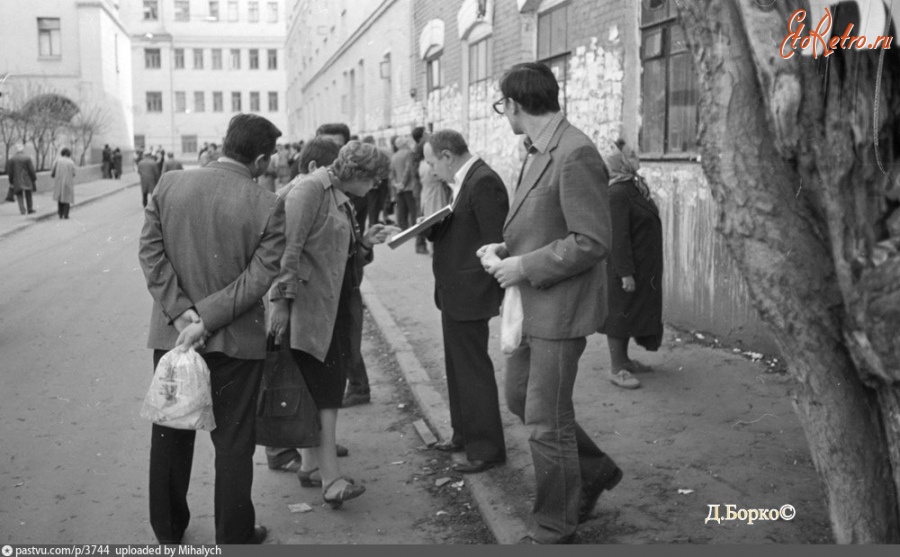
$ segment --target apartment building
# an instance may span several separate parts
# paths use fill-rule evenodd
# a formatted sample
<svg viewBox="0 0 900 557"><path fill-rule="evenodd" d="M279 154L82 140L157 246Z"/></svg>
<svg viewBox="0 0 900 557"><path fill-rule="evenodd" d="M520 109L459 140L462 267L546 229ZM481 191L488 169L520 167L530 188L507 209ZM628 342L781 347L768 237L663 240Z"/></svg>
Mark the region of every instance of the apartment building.
<svg viewBox="0 0 900 557"><path fill-rule="evenodd" d="M0 23L0 111L11 108L13 102L27 102L36 96L51 94L60 96L83 112L102 110L106 124L93 139L87 162L99 162L99 154L104 144L119 146L126 151L130 149L133 131L132 104L131 42L119 10L119 2L112 0L99 0L91 2L74 2L70 0L31 0L4 8Z"/></svg>
<svg viewBox="0 0 900 557"><path fill-rule="evenodd" d="M287 137L285 60L284 47L286 28L285 0L132 0L122 5L121 10L131 35L131 60L134 70L134 147L143 149L160 147L186 161L196 158L203 143L221 144L231 118L238 113L257 113L272 121Z"/></svg>
<svg viewBox="0 0 900 557"><path fill-rule="evenodd" d="M307 134L323 121L347 121L355 133L383 138L421 124L429 129L454 128L464 132L472 149L495 168L512 191L522 161L521 137L513 136L505 119L492 111L491 104L499 98L499 81L505 69L521 61L540 61L551 67L560 82L562 104L568 120L591 136L602 153L614 148L613 142L621 137L639 152L643 171L659 201L665 234L665 312L667 321L775 351L774 344L751 306L748 290L715 231L718 211L699 163L698 132L699 87L674 0L354 0L298 0L291 14L287 43L290 75L288 106L292 128Z"/></svg>

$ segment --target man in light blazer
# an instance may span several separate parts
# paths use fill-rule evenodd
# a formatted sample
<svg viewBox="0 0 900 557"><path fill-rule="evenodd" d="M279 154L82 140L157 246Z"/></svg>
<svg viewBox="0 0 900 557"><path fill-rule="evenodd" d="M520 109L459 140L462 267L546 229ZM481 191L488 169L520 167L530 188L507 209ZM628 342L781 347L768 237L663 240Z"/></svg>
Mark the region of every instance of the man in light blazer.
<svg viewBox="0 0 900 557"><path fill-rule="evenodd" d="M489 319L499 314L502 291L497 281L482 268L476 253L482 245L502 242L502 230L509 206L506 189L500 177L480 158L471 154L462 135L453 130L439 130L429 137L424 145L424 157L437 176L451 185L453 213L429 229L425 237L434 243L433 269L435 278L435 303L441 311L445 362L453 435L435 448L448 452L465 450L469 462L453 466L455 471L461 473L479 473L506 461L505 445L493 364L488 353Z"/></svg>
<svg viewBox="0 0 900 557"><path fill-rule="evenodd" d="M285 245L283 200L252 180L266 170L280 132L271 122L257 115L238 114L229 124L221 159L202 168L164 174L148 204L140 242L140 262L153 300L148 347L154 350L154 369L165 352L177 348L198 347L210 370L213 411L217 428L210 433L215 449L215 521L216 543L263 543L267 529L255 525L255 514L251 496L255 442L255 409L266 351L265 315L262 299L278 274ZM195 432L152 425L149 492L151 524L160 544L180 543L190 517L186 496L190 478Z"/></svg>
<svg viewBox="0 0 900 557"><path fill-rule="evenodd" d="M502 98L493 106L498 113L505 114L514 134L526 134L527 153L503 232L504 243L488 245L478 251L485 267L504 288L515 285L520 288L524 318L521 345L508 357L505 388L508 407L531 429L530 442L537 486L533 510L534 526L522 543L570 543L579 522L587 519L602 491L614 487L621 478L621 470L604 454L576 422L572 397L580 357L586 347L586 336L598 330L606 315L606 264L611 239L606 167L593 142L586 135L567 122L559 109L557 80L549 67L535 62L514 65L500 81Z"/></svg>

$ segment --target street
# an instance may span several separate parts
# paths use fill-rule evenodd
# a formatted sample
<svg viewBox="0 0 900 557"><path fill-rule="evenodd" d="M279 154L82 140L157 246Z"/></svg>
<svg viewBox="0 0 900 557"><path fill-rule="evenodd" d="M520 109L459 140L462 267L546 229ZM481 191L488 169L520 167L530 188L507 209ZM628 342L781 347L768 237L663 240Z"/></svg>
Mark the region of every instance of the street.
<svg viewBox="0 0 900 557"><path fill-rule="evenodd" d="M0 410L0 540L4 543L156 543L148 521L147 480L150 424L139 417L140 405L151 378L151 352L145 348L151 302L136 255L143 216L138 189L129 189L83 207L74 206L69 221L45 220L0 240L0 283L0 372L5 382ZM268 543L300 544L359 543L493 543L458 476L438 489L435 485L451 462L444 454L423 449L412 423L420 418L389 351L369 322L363 347L372 383L372 404L341 411L337 438L351 453L340 461L344 472L367 486L367 493L335 512L322 503L320 490L300 487L295 475L268 471L262 447L257 449L254 488L257 522L270 528ZM193 516L184 543L213 543L212 448L207 433L199 432L189 499ZM287 505L306 502L313 510L293 515Z"/></svg>

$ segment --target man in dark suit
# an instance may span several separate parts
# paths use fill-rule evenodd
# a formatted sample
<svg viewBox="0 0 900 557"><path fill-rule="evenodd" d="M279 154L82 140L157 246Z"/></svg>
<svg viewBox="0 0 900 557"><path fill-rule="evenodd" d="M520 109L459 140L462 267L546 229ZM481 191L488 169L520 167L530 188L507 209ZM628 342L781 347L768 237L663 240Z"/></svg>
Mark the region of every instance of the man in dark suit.
<svg viewBox="0 0 900 557"><path fill-rule="evenodd" d="M501 79L502 98L493 106L498 113L505 114L514 134L525 134L528 151L503 230L504 242L479 249L483 264L504 288L516 285L520 289L524 319L521 344L507 359L506 389L507 405L531 430L530 443L537 486L533 510L534 526L524 543L569 543L580 521L586 520L602 491L616 486L623 473L576 423L572 396L579 360L586 346L586 336L598 330L607 312L606 267L610 243L610 223L606 167L592 140L569 123L560 111L557 80L549 67L535 62L514 65Z"/></svg>
<svg viewBox="0 0 900 557"><path fill-rule="evenodd" d="M159 168L154 155L148 153L142 157L137 164L137 168L141 183L142 205L146 207L149 198L152 194L160 178Z"/></svg>
<svg viewBox="0 0 900 557"><path fill-rule="evenodd" d="M202 168L164 174L146 209L138 256L153 300L148 347L154 350L154 368L167 350L199 347L210 370L213 410L217 428L210 433L215 449L215 519L216 543L263 543L267 529L254 525L255 514L251 496L255 442L255 409L266 350L265 314L262 299L277 275L285 245L283 200L252 181L266 170L280 132L270 121L257 115L239 114L229 124L221 159ZM180 543L190 517L186 498L191 470L195 432L153 425L150 455L150 522L160 543Z"/></svg>
<svg viewBox="0 0 900 557"><path fill-rule="evenodd" d="M489 319L499 314L502 291L496 280L481 267L476 251L483 245L502 241L502 227L509 207L506 189L500 177L480 158L471 154L463 137L454 130L439 130L424 143L424 156L437 176L451 185L453 213L427 231L428 240L434 242L433 270L435 278L435 303L441 311L446 372L453 434L450 439L438 445L437 449L447 451L465 450L469 463L455 465L454 470L460 473L478 473L505 462L505 445L493 364L488 353Z"/></svg>

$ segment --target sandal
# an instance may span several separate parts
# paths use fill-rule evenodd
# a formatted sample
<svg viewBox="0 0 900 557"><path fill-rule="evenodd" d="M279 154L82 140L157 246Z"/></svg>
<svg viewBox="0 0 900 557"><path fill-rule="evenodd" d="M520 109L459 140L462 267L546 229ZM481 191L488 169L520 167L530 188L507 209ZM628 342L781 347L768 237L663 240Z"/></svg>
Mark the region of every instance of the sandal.
<svg viewBox="0 0 900 557"><path fill-rule="evenodd" d="M311 470L307 471L298 469L297 474L301 487L317 487L322 485L321 473L316 477L312 476L320 469L316 468Z"/></svg>
<svg viewBox="0 0 900 557"><path fill-rule="evenodd" d="M635 360L630 360L622 367L632 373L648 373L654 371L652 367L644 364Z"/></svg>
<svg viewBox="0 0 900 557"><path fill-rule="evenodd" d="M323 498L325 502L331 505L332 509L337 509L346 501L357 497L363 494L366 490L365 486L356 485L352 479L344 477L339 477L329 483L323 490ZM345 486L337 493L337 496L330 499L327 496L328 491L334 484L341 480L346 482Z"/></svg>
<svg viewBox="0 0 900 557"><path fill-rule="evenodd" d="M610 381L615 385L627 389L635 389L639 388L641 384L639 380L634 377L627 369L621 369L616 372L610 372Z"/></svg>
<svg viewBox="0 0 900 557"><path fill-rule="evenodd" d="M284 472L299 473L301 465L301 459L298 457L292 459L286 463L282 465L273 467L271 465L270 468L272 470Z"/></svg>

